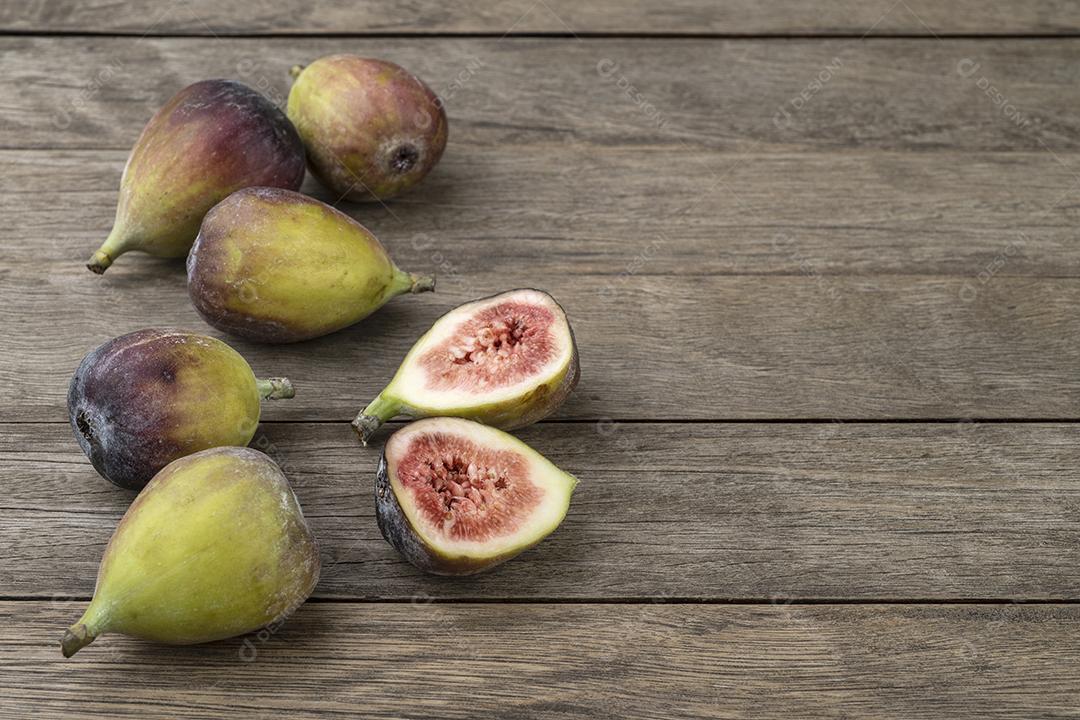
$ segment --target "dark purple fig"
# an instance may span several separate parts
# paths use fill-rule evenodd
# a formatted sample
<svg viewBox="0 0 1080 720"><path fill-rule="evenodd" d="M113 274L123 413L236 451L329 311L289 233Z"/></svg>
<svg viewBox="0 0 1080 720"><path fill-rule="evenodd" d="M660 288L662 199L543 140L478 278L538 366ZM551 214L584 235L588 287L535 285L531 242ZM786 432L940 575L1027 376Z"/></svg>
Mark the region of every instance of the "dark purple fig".
<svg viewBox="0 0 1080 720"><path fill-rule="evenodd" d="M459 418L429 418L408 425L390 438L383 452L376 481L376 508L378 524L385 539L408 561L424 571L445 575L466 575L482 572L530 548L555 530L565 517L577 481L520 440L495 428Z"/></svg>
<svg viewBox="0 0 1080 720"><path fill-rule="evenodd" d="M576 385L580 374L575 337L563 310L551 296L540 290L518 289L461 305L440 318L412 347L390 383L351 423L365 445L382 423L397 415L412 417L451 416L468 418L503 429L513 429L529 425L556 411Z"/></svg>
<svg viewBox="0 0 1080 720"><path fill-rule="evenodd" d="M288 97L287 112L305 144L310 170L337 196L359 201L387 199L408 189L425 177L440 159L447 141L448 125L442 104L428 86L400 66L386 61L342 54L324 57L303 68L293 68L295 82Z"/></svg>
<svg viewBox="0 0 1080 720"><path fill-rule="evenodd" d="M70 382L68 398L69 417L76 438L98 473L115 484L128 489L141 489L156 473L173 460L211 447L247 445L254 435L260 416L260 399L292 398L294 389L286 378L257 379L242 355L217 339L177 330L145 329L112 339L85 356Z"/></svg>
<svg viewBox="0 0 1080 720"><path fill-rule="evenodd" d="M271 188L247 188L232 195L208 212L188 259L188 290L195 308L208 323L226 332L260 342L283 343L320 337L358 322L398 295L434 290L434 278L405 272L397 267L377 239L354 219L321 202L296 192Z"/></svg>
<svg viewBox="0 0 1080 720"><path fill-rule="evenodd" d="M266 98L243 84L226 80L207 80L188 86L171 98L151 119L136 142L123 172L115 221L108 238L87 264L89 269L100 275L124 252L139 251L160 257L185 257L208 210L235 190L254 185L299 189L306 171L303 144L287 117Z"/></svg>

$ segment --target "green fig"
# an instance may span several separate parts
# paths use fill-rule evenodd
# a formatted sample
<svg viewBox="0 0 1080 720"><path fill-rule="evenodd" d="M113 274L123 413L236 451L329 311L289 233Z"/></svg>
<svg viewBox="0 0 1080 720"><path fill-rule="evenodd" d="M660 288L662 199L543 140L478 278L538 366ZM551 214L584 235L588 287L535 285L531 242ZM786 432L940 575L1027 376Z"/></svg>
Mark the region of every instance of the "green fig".
<svg viewBox="0 0 1080 720"><path fill-rule="evenodd" d="M114 227L105 242L92 256L87 268L101 275L121 253L139 251L160 257L185 257L198 232L200 221L211 207L237 189L254 185L299 189L305 173L304 147L288 118L266 98L243 84L225 80L207 80L188 86L171 98L150 120L134 146L123 172Z"/></svg>
<svg viewBox="0 0 1080 720"><path fill-rule="evenodd" d="M563 309L548 293L532 289L518 289L461 305L439 319L412 347L390 383L351 423L365 445L384 422L400 414L410 417L451 416L467 418L506 430L530 425L555 411L575 387L580 374L576 341Z"/></svg>
<svg viewBox="0 0 1080 720"><path fill-rule="evenodd" d="M440 159L447 141L448 123L442 104L428 86L400 66L390 62L347 55L334 55L319 59L306 67L293 69L295 80L288 97L287 114L296 127L306 148L309 166L314 175L337 196L355 200L384 200L407 190L426 176Z"/></svg>
<svg viewBox="0 0 1080 720"><path fill-rule="evenodd" d="M71 380L68 396L69 420L78 443L101 475L122 488L140 489L172 460L212 447L248 444L255 433L260 418L260 399L289 398L295 393L287 378L257 379L242 356L220 340L184 331L150 328L113 338L85 356Z"/></svg>
<svg viewBox="0 0 1080 720"><path fill-rule="evenodd" d="M376 238L368 230L348 216L323 203L299 193L275 188L248 188L230 195L207 214L187 262L189 295L197 311L210 324L223 331L260 342L281 343L311 339L345 328L368 316L396 295L434 290L434 277L419 276L399 270Z"/></svg>
<svg viewBox="0 0 1080 720"><path fill-rule="evenodd" d="M153 478L125 513L106 548L99 571L93 599L81 618L65 632L61 644L64 657L69 657L104 633L118 633L155 642L180 645L202 643L244 634L281 621L307 599L317 583L320 569L318 547L284 474L267 456L250 448L213 448L172 462Z"/></svg>
<svg viewBox="0 0 1080 720"><path fill-rule="evenodd" d="M444 575L466 575L482 572L535 545L557 528L567 513L576 478L564 472L520 440L497 429L466 420L442 417L419 420L394 433L386 444L376 478L376 517L384 538L408 561L424 571Z"/></svg>

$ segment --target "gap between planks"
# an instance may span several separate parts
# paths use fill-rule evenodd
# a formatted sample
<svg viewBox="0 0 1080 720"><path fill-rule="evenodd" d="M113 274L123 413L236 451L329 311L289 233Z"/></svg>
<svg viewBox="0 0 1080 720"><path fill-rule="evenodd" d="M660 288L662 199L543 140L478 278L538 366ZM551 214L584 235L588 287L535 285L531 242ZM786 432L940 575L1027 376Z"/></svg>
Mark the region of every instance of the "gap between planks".
<svg viewBox="0 0 1080 720"><path fill-rule="evenodd" d="M472 604L600 606L671 605L763 606L785 607L790 606L925 606L948 605L973 606L1080 605L1079 598L882 598L750 598L638 597L607 598L509 597L505 598L477 596L426 598L421 603L414 599L394 598L368 598L312 596L305 600L305 604L374 605L451 605ZM0 602L23 602L30 603L46 601L91 602L92 596L64 595L0 595Z"/></svg>
<svg viewBox="0 0 1080 720"><path fill-rule="evenodd" d="M1080 424L1080 417L1040 418L1018 417L1014 418L990 417L917 418L711 418L622 418L605 416L593 418L554 418L538 421L533 425L589 425L599 423L649 425L712 425L735 424L768 425L810 425L825 424L886 425L934 424L945 425L968 424ZM288 419L282 420L260 419L260 424L279 425L307 424L314 425L346 425L351 421L340 419ZM13 425L69 425L68 420L16 420L0 420L0 424ZM410 420L391 420L383 425L388 428L405 426Z"/></svg>
<svg viewBox="0 0 1080 720"><path fill-rule="evenodd" d="M352 39L357 40L380 39L400 40L453 39L494 39L498 40L539 39L605 40L612 39L643 40L676 40L775 41L798 40L846 40L871 41L894 40L982 40L986 41L1009 40L1063 40L1080 38L1080 32L1071 31L1059 33L1047 32L1034 33L1014 32L939 32L934 35L914 33L900 33L866 34L854 32L761 33L677 32L610 32L594 31L566 32L552 31L512 32L508 33L475 31L393 32L224 32L213 35L194 32L151 33L132 31L41 30L2 29L0 37L177 39L199 38L240 39L271 39L286 38L309 39Z"/></svg>

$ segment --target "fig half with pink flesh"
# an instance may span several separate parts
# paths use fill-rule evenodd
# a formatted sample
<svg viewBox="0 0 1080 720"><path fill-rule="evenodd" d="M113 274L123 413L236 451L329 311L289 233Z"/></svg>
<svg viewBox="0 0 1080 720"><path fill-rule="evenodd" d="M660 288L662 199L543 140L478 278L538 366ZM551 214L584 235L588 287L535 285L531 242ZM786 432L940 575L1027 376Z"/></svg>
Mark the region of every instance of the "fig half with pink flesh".
<svg viewBox="0 0 1080 720"><path fill-rule="evenodd" d="M559 526L566 514L577 481L520 440L500 430L464 419L442 417L420 420L396 432L385 445L376 480L376 508L379 527L385 539L409 562L426 572L443 575L470 575L492 568L540 542Z"/></svg>
<svg viewBox="0 0 1080 720"><path fill-rule="evenodd" d="M412 347L389 385L351 423L365 445L382 423L399 414L415 418L441 416L463 417L503 429L513 429L529 425L555 412L575 386L579 376L578 354L573 332L561 306L548 293L532 289L519 289L461 305L439 319Z"/></svg>

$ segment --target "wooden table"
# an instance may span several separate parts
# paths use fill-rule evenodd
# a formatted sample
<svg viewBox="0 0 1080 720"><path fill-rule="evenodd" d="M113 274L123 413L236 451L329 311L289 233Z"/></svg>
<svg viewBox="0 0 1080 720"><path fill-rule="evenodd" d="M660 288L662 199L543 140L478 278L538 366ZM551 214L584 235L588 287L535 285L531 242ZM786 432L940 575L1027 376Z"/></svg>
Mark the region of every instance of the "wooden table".
<svg viewBox="0 0 1080 720"><path fill-rule="evenodd" d="M0 9L0 237L0 391L0 506L0 718L153 717L577 718L581 717L988 718L1077 717L1080 712L1080 243L1080 4L1063 0L655 1L524 0L404 3L37 0ZM290 375L298 397L268 406L255 444L283 465L322 544L323 576L314 598L276 632L177 650L110 636L66 662L57 641L88 600L103 547L132 496L97 477L71 436L64 407L68 378L83 353L112 336L147 326L175 325L213 334L189 306L182 263L128 255L102 278L82 266L109 229L125 155L151 112L182 86L207 77L234 77L283 102L290 67L336 51L387 57L424 77L445 100L452 128L445 159L419 190L386 206L342 205L382 238L402 267L439 272L439 292L392 303L360 326L302 345L264 347L230 339L260 374ZM468 299L524 285L546 287L567 307L581 344L583 382L557 416L519 435L582 480L565 524L540 546L488 575L452 581L420 575L379 538L371 489L379 449L359 447L346 421L384 384L414 338L445 310Z"/></svg>

